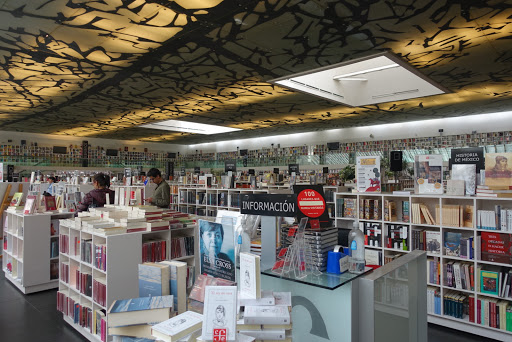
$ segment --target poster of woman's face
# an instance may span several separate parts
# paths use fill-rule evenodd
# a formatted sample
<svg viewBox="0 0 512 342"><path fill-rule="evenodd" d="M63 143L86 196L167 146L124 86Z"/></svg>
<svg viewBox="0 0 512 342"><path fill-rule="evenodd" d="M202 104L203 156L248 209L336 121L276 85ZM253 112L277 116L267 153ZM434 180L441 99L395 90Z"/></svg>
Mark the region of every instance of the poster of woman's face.
<svg viewBox="0 0 512 342"><path fill-rule="evenodd" d="M233 226L203 220L199 220L200 236L200 252L201 273L210 275L214 277L228 280L235 281L235 262L234 235Z"/></svg>

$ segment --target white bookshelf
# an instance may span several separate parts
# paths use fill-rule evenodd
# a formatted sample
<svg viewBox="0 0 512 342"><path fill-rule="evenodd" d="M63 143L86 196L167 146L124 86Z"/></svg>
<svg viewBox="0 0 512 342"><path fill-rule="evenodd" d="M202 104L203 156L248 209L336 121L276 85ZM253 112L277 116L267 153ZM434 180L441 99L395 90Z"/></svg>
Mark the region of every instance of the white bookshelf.
<svg viewBox="0 0 512 342"><path fill-rule="evenodd" d="M409 253L412 245L412 229L423 229L441 232L441 249L440 254L427 252L427 258L437 257L440 263L441 271L441 284L426 284L430 286L439 288L441 293L441 315L429 313L427 318L430 322L456 329L467 331L471 333L499 340L512 340L512 332L475 323L469 321L469 314L463 320L444 314L444 308L443 297L449 291L455 291L467 295L475 295L475 322L476 320L477 300L482 298L495 298L507 301L512 304L512 298L503 298L479 293L478 289L479 279L477 272L477 267L501 267L512 269L512 264L507 264L484 261L479 260L480 246L477 242L477 237L483 232L494 232L508 234L512 233L498 230L489 230L477 229L477 210L494 210L494 206L498 204L507 209L512 209L512 199L502 198L491 198L460 196L430 195L395 195L388 193L335 193L335 227L350 229L355 218L351 218L339 216L340 212L336 199L343 198L355 198L355 205L356 217L359 217L359 199L373 199L381 201L381 220L358 218L359 222L370 222L380 224L382 230L380 247L370 246L364 246L369 250L380 251L382 265L386 256ZM474 290L463 290L450 287L446 285L445 272L445 264L451 261L462 261L474 266ZM444 232L461 232L465 237L474 237L474 259L468 259L445 255L444 248ZM401 222L402 210L401 201L409 201L409 203L425 203L434 217L436 204L440 207L439 224L429 224L421 223ZM456 227L444 224L442 207L454 205L473 205L473 227ZM387 227L391 224L407 226L407 250L401 250L386 247L385 241L387 234ZM384 220L384 200L395 200L397 212L397 221L393 222ZM410 221L412 220L412 206L409 207Z"/></svg>
<svg viewBox="0 0 512 342"><path fill-rule="evenodd" d="M63 263L69 264L69 277L68 282L60 278L58 282L59 291L74 299L76 303L90 307L94 311L103 309L107 311L115 299L137 298L139 294L138 281L138 264L142 263L142 249L143 243L149 240L167 240L166 253L168 260L181 260L190 265L196 265L196 259L198 247L197 236L197 225L181 229L150 232L136 232L105 236L99 233L83 230L77 227L74 221L68 220L62 220L60 227L60 234L69 236L69 253L59 253L59 271ZM106 305L103 306L93 300L95 295L93 286L91 297L79 292L75 279L73 279L75 270L91 272L93 281L98 278L104 278L106 286ZM74 245L75 238L81 242L85 239L92 239L93 245L93 264L94 262L94 247L97 243L106 245L106 270L104 271L95 267L95 265L82 261L79 250L75 252ZM194 254L185 257L171 258L171 239L182 236L195 236ZM70 315L64 314L64 320L89 340L96 342L101 341L100 336L74 322Z"/></svg>
<svg viewBox="0 0 512 342"><path fill-rule="evenodd" d="M72 217L74 213L44 213L28 215L23 215L22 213L6 212L6 217L3 227L3 235L6 240L7 245L7 249L3 248L2 267L6 278L25 294L46 290L58 287L58 273L55 279L51 278L50 268L51 263L57 263L57 258L51 258L51 241L56 240L58 248L58 234L51 236L51 223L53 219L56 224L60 218ZM12 272L7 269L10 263Z"/></svg>

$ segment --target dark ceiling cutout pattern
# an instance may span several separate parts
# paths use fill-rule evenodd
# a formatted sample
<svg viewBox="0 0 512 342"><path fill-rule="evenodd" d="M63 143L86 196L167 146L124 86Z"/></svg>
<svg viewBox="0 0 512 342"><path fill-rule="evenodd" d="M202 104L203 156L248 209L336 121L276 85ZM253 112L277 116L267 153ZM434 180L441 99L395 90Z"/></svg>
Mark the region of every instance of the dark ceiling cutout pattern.
<svg viewBox="0 0 512 342"><path fill-rule="evenodd" d="M87 18L79 27L78 42L105 29L101 21L110 20L115 28L106 32L112 44L141 44L147 51L133 54L121 50L104 61L73 58L47 44L40 47L16 45L22 50L2 50L6 44L0 44L0 53L9 52L2 64L5 72L17 67L30 76L32 63L55 63L32 77L47 80L62 70L75 78L36 92L21 82L32 79L9 77L6 82L14 88L2 87L0 108L6 117L0 115L0 129L121 139L133 139L187 144L374 124L447 117L510 110L512 94L508 86L512 80L512 55L510 40L512 33L512 7L505 1L374 1L370 2L326 0L296 1L205 1L206 8L185 8L187 1L137 1L140 7L132 8L134 3L111 0L78 4L74 1L40 1L53 4L54 14L40 13L36 6L2 10L28 25L34 18L45 17L60 29L72 19ZM381 51L392 51L433 79L452 90L451 94L357 108L350 108L271 85L266 80L375 53ZM138 125L171 118L237 127L245 130L217 136L204 136L137 128ZM165 10L176 13L176 20L166 23L165 30L180 28L179 32L148 41L161 27L152 26ZM149 34L133 38L119 35L119 28L134 21ZM75 51L87 56L96 51L106 53L101 46L88 48L89 54L84 53L84 46L75 42L63 47L63 51ZM0 38L21 41L21 33L8 30ZM158 9L158 13L140 18L145 6ZM3 97L8 97L17 103L6 104ZM52 41L67 41L52 35ZM50 59L68 57L68 62ZM34 62L42 52L45 59ZM67 3L63 8L56 3ZM31 63L19 63L25 59Z"/></svg>

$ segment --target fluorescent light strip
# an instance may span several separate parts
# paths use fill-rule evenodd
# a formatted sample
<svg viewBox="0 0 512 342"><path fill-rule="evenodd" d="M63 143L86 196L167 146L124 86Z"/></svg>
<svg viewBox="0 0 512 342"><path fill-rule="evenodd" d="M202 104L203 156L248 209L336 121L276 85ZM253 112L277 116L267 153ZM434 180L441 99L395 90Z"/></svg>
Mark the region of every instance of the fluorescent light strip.
<svg viewBox="0 0 512 342"><path fill-rule="evenodd" d="M242 129L223 126L214 125L191 122L186 121L172 120L167 120L165 121L142 125L139 127L171 131L183 132L190 133L210 135L215 134L237 131Z"/></svg>
<svg viewBox="0 0 512 342"><path fill-rule="evenodd" d="M335 76L333 78L334 80L338 80L340 79L363 74L379 71L392 68L399 67L399 64L395 63L389 65L378 67L372 68L354 72Z"/></svg>
<svg viewBox="0 0 512 342"><path fill-rule="evenodd" d="M315 87L305 83L292 79L285 80L299 85L300 86L315 90L323 93L342 98L345 98L342 95L327 91L323 89ZM286 86L286 82L282 81L279 81L275 83L277 83Z"/></svg>

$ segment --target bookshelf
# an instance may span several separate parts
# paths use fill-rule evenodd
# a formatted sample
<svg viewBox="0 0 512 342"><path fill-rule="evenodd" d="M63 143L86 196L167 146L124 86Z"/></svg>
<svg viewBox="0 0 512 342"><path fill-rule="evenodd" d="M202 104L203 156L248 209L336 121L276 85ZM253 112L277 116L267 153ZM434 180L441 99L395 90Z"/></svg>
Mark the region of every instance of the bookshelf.
<svg viewBox="0 0 512 342"><path fill-rule="evenodd" d="M3 235L4 239L3 250L2 267L6 278L25 294L46 290L58 287L58 218L73 217L73 213L44 213L29 215L24 215L20 213L6 212L6 217L3 226ZM52 233L52 224L54 229Z"/></svg>
<svg viewBox="0 0 512 342"><path fill-rule="evenodd" d="M150 232L136 232L113 235L105 235L80 226L79 222L72 219L60 221L60 240L62 247L59 256L58 306L63 313L64 320L90 341L102 341L109 340L108 336L102 339L99 332L93 328L76 321L68 307L70 303L77 304L82 308L90 309L91 317L97 317L97 310L108 310L113 301L118 299L135 298L139 296L138 265L143 262L144 245L166 240L165 251L165 260L179 260L185 262L189 265L196 265L198 242L196 235L197 225L184 228ZM194 236L194 253L189 255L171 258L174 246L172 242L175 238ZM84 288L76 278L77 272L85 276L91 288ZM95 286L98 282L104 285L104 290L100 289L101 285ZM100 249L106 257L101 259ZM92 247L87 252L87 243Z"/></svg>
<svg viewBox="0 0 512 342"><path fill-rule="evenodd" d="M512 199L435 195L395 195L388 193L335 193L335 227L348 229L352 228L352 223L356 218L347 216L353 212L363 226L363 231L368 233L368 241L365 247L367 258L369 252L384 265L397 256L406 254L419 246L417 231L439 236L439 254L427 247L427 239L423 241L427 255L427 272L429 272L429 262L439 263L440 273L438 281L432 281L427 273L427 285L430 290L437 290L441 299L440 312L434 313L433 308L429 308L428 318L429 322L499 340L512 340L512 332L477 323L477 301L482 300L497 299L512 305L512 298L487 295L479 291L479 269L499 271L512 271L512 263L501 263L481 260L481 250L480 239L484 232L496 232L512 237L512 231L477 229L478 210L494 211L497 204L506 209L512 209ZM474 298L473 312L474 322L469 320L470 308L464 318L457 318L445 313L444 300L455 294ZM473 258L453 255L444 248L446 233L460 233L462 238L473 239L474 252ZM448 264L451 268L455 264L473 266L473 288L458 287L449 281L447 276ZM360 210L362 204L366 205L365 199L381 205L376 210L381 217L367 216L367 210ZM426 222L423 215L413 214L413 206L425 206L432 215L434 222ZM388 235L396 226L398 231L407 232L406 237L400 234L400 241L388 245ZM396 217L388 217L385 210L385 201L393 201L396 206ZM461 213L456 211L457 206L463 206L462 219ZM365 224L369 224L372 228L368 230L364 229ZM355 206L347 211L345 204ZM407 207L410 211L407 220ZM371 235L374 231L381 234ZM472 211L468 212L468 207L472 207Z"/></svg>

